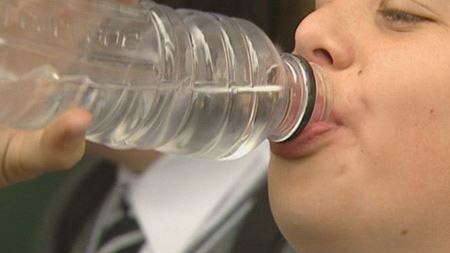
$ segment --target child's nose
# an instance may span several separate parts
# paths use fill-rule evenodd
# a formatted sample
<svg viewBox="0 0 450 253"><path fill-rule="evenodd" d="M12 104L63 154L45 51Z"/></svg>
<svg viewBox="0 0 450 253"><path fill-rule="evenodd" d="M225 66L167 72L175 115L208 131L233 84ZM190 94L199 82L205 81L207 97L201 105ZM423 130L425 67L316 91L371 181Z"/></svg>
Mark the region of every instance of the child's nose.
<svg viewBox="0 0 450 253"><path fill-rule="evenodd" d="M337 15L338 11L333 9L333 4L329 4L312 13L303 20L297 29L295 39L295 48L294 53L298 54L304 57L309 61L317 63L324 67L336 69L345 69L352 65L354 58L354 44L349 31L350 27L346 27L348 23L345 19Z"/></svg>

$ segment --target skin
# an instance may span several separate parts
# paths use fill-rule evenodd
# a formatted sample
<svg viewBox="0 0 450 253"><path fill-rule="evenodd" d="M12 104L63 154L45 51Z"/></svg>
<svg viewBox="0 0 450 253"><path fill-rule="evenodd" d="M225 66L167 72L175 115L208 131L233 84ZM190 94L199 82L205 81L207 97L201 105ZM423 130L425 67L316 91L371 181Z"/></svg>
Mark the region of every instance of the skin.
<svg viewBox="0 0 450 253"><path fill-rule="evenodd" d="M446 0L330 0L317 2L317 9L300 23L295 36L296 42L295 53L321 65L335 89L334 112L338 126L328 132L313 139L313 147L306 153L290 158L273 155L269 172L269 192L272 209L277 222L289 242L302 253L357 253L448 252L450 248L450 84L450 51L448 47L450 39L450 2ZM392 14L394 9L404 14Z"/></svg>

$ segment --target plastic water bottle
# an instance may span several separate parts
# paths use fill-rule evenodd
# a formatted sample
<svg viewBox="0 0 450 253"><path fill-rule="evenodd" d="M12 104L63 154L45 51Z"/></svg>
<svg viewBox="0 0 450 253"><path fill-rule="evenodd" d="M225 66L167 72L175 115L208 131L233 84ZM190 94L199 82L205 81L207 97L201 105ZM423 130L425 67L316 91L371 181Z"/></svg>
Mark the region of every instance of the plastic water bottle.
<svg viewBox="0 0 450 253"><path fill-rule="evenodd" d="M216 159L226 159L238 157L250 151L265 139L278 142L287 141L301 131L309 121L325 120L330 110L332 93L317 67L292 54L280 54L262 30L245 20L185 9L176 10L150 1L143 1L134 7L117 5L107 1L77 0L2 0L0 4L0 124L27 129L42 127L69 108L76 106L84 107L93 114L93 123L87 134L88 140L119 149L155 149L167 153L186 154Z"/></svg>

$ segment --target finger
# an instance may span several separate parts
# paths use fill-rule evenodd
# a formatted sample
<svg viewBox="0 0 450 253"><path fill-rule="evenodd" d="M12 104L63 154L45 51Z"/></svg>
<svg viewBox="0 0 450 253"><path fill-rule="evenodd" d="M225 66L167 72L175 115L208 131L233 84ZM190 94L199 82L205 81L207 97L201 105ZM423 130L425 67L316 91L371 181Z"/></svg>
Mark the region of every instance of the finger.
<svg viewBox="0 0 450 253"><path fill-rule="evenodd" d="M66 169L71 167L80 160L84 153L85 143L85 133L90 124L91 118L90 114L86 111L82 109L74 109L67 112L46 128L42 130L30 132L22 132L11 138L8 146L3 169L4 180L10 183L16 182L32 178L44 172L53 170Z"/></svg>
<svg viewBox="0 0 450 253"><path fill-rule="evenodd" d="M85 134L91 122L91 117L90 113L83 109L74 109L69 111L45 129L40 140L41 153L39 157L41 157L41 163L38 167L46 167L52 169L63 169L71 167L81 158L84 153L85 143Z"/></svg>

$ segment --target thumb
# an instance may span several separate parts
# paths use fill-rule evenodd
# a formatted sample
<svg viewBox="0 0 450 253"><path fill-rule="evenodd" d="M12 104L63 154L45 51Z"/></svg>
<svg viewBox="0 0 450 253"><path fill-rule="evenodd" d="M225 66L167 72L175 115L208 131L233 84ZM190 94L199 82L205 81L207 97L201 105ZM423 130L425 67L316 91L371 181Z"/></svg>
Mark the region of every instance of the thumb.
<svg viewBox="0 0 450 253"><path fill-rule="evenodd" d="M76 164L83 156L85 147L85 133L91 121L91 115L86 111L82 109L71 109L65 113L47 127L41 130L26 132L17 132L10 137L9 144L4 158L3 173L5 183L12 183L32 178L44 172L69 168Z"/></svg>

